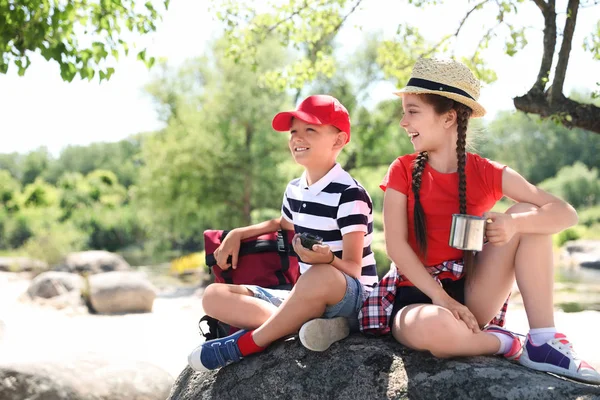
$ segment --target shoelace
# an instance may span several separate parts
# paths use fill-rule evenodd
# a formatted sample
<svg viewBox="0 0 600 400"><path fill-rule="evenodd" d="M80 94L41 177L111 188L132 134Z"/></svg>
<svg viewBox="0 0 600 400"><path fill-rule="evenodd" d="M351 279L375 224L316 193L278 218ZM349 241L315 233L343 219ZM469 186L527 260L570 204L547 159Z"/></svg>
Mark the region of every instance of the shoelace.
<svg viewBox="0 0 600 400"><path fill-rule="evenodd" d="M569 342L567 338L555 338L552 340L552 344L558 347L558 350L562 352L563 352L564 349L564 354L573 358L574 359L578 359L577 355L573 348L572 344Z"/></svg>

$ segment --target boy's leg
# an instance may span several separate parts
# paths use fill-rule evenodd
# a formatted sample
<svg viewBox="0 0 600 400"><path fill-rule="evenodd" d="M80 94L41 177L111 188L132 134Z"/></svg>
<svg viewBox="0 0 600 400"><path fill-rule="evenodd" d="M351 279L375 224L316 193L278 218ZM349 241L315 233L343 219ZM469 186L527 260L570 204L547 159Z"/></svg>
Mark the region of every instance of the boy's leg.
<svg viewBox="0 0 600 400"><path fill-rule="evenodd" d="M264 347L280 338L298 331L304 322L322 316L327 306L334 305L342 300L346 292L346 280L344 274L330 265L313 265L307 272L302 275L292 290L289 296L277 310L271 315L267 321L253 332L252 337L257 346Z"/></svg>
<svg viewBox="0 0 600 400"><path fill-rule="evenodd" d="M278 308L270 302L255 296L255 293L243 285L233 285L216 283L208 286L205 291L202 298L202 305L206 314L223 322L229 325L245 329L254 329L262 325Z"/></svg>
<svg viewBox="0 0 600 400"><path fill-rule="evenodd" d="M325 351L334 343L339 341L347 337L351 330L358 331L358 311L364 300L364 289L359 280L344 274L346 281L346 292L342 300L335 305L327 306L322 317L310 320L302 325L299 332L299 338L302 344L308 349L314 351Z"/></svg>
<svg viewBox="0 0 600 400"><path fill-rule="evenodd" d="M342 273L330 265L313 265L307 272L303 274L281 306L275 310L262 325L253 331L241 330L227 337L208 341L196 348L188 357L188 363L194 370L201 371L210 370L227 365L232 362L236 362L249 355L261 351L272 342L289 334L297 332L301 325L308 320L321 316L325 310L326 306L338 303L344 296L346 289L345 279ZM247 292L240 295L250 298ZM214 300L223 298L217 296ZM243 317L236 313L240 319Z"/></svg>

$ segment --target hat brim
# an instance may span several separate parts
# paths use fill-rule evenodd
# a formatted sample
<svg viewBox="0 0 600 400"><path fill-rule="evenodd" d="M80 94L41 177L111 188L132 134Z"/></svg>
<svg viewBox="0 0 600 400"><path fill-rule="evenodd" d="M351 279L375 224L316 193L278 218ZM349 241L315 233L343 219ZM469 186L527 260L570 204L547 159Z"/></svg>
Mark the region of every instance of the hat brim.
<svg viewBox="0 0 600 400"><path fill-rule="evenodd" d="M398 91L392 93L400 97L403 94L433 94L449 98L466 105L472 109L472 113L471 118L478 118L482 117L486 114L486 110L476 101L462 95L448 92L426 89L420 87L412 86L408 86Z"/></svg>
<svg viewBox="0 0 600 400"><path fill-rule="evenodd" d="M276 115L275 116L272 121L272 126L274 130L279 131L289 131L291 128L293 118L297 118L307 123L311 124L322 125L322 122L316 117L308 113L301 111L297 110L293 111L281 112Z"/></svg>

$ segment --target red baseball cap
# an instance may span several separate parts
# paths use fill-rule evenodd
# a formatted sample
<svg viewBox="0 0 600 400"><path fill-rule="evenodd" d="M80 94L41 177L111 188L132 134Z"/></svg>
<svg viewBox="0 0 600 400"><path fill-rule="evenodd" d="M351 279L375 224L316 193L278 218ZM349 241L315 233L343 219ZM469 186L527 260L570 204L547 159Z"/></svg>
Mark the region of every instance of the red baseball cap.
<svg viewBox="0 0 600 400"><path fill-rule="evenodd" d="M278 113L273 119L272 124L273 129L277 131L290 131L293 118L297 118L309 124L322 125L331 125L347 133L347 142L350 142L350 125L349 114L345 107L334 97L327 95L312 95L301 102L295 111L287 111Z"/></svg>

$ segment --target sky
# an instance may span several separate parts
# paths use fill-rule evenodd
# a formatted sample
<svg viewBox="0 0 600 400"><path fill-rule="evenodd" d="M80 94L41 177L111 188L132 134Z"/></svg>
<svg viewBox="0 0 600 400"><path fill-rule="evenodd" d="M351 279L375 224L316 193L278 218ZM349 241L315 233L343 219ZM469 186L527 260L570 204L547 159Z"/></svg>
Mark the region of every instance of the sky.
<svg viewBox="0 0 600 400"><path fill-rule="evenodd" d="M45 61L40 55L32 54L32 64L23 77L19 77L13 67L7 75L0 75L0 130L2 141L0 153L25 152L44 146L55 156L68 145L84 145L94 142L118 141L136 133L156 130L163 127L150 97L143 91L145 86L157 72L148 69L133 56L120 58L114 76L107 82L74 80L70 84L61 80L58 65ZM375 30L385 37L392 36L399 21L407 21L416 26L425 37L433 41L454 30L469 3L453 1L451 5L419 10L407 5L407 1L367 0L361 10L350 17L339 37L340 52L352 51L361 40L366 31ZM501 38L491 45L485 57L498 74L498 81L483 87L480 102L487 108L489 119L502 110L514 110L512 98L527 92L537 76L542 48L542 35L543 21L539 11L531 2L519 7L519 18L527 20L531 25L527 37L529 44L525 51L512 58L503 53ZM220 26L208 9L208 1L188 0L171 0L170 6L156 32L140 41L147 46L149 55L168 58L169 65L176 66L188 59L204 53L210 41L219 35ZM583 10L579 14L565 86L566 93L572 90L593 90L592 85L600 80L600 63L582 49L581 44L600 17L600 6ZM455 50L457 54L467 55L491 21L493 14L485 13L466 25ZM393 85L385 83L375 86L371 95L372 102L392 98ZM558 9L565 1L558 1Z"/></svg>

